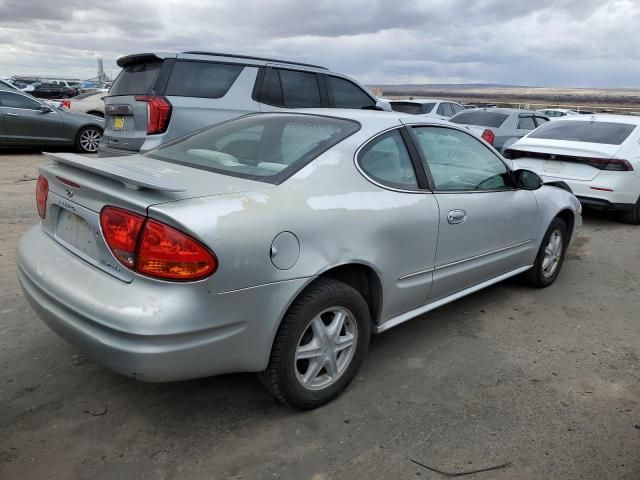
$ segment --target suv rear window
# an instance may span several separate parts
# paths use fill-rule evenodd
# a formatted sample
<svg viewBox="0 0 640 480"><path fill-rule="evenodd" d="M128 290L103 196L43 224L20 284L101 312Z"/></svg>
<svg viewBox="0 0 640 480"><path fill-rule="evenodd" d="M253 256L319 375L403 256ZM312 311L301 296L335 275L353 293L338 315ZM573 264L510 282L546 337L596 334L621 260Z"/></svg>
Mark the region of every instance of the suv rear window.
<svg viewBox="0 0 640 480"><path fill-rule="evenodd" d="M205 129L157 148L147 153L149 157L233 176L277 184L283 181L324 152L360 129L360 125L355 121L314 115L271 113L246 116Z"/></svg>
<svg viewBox="0 0 640 480"><path fill-rule="evenodd" d="M197 62L179 61L175 63L166 88L165 95L170 96L199 97L206 98L220 98L226 94L233 84L243 69L243 65L224 64L208 62Z"/></svg>
<svg viewBox="0 0 640 480"><path fill-rule="evenodd" d="M126 66L117 77L112 86L109 92L109 96L147 94L150 91L154 81L162 65L162 60L155 62L142 62Z"/></svg>
<svg viewBox="0 0 640 480"><path fill-rule="evenodd" d="M560 120L546 123L530 134L528 138L534 138L556 140L561 140L616 145L621 145L636 127L636 125L612 122L590 121L582 121Z"/></svg>
<svg viewBox="0 0 640 480"><path fill-rule="evenodd" d="M409 114L421 114L428 113L432 110L436 103L426 103L404 102L391 102L391 107L393 111L396 111Z"/></svg>
<svg viewBox="0 0 640 480"><path fill-rule="evenodd" d="M450 121L457 124L473 125L498 128L505 122L509 115L501 113L482 111L474 111L465 111L458 114L451 118Z"/></svg>

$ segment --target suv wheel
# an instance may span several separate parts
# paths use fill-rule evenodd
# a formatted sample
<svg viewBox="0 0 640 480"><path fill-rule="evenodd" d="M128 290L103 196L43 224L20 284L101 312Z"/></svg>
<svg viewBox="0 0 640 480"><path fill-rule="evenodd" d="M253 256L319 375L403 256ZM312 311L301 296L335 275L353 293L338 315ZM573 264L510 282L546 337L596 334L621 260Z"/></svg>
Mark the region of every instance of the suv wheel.
<svg viewBox="0 0 640 480"><path fill-rule="evenodd" d="M94 126L88 126L82 128L78 133L76 139L76 145L79 151L83 153L93 153L97 152L99 143L103 135L102 129Z"/></svg>
<svg viewBox="0 0 640 480"><path fill-rule="evenodd" d="M552 284L556 279L561 269L564 260L566 249L568 245L568 231L566 223L561 218L555 218L551 223L544 237L533 267L529 271L525 273L525 278L530 285L539 288L544 288Z"/></svg>
<svg viewBox="0 0 640 480"><path fill-rule="evenodd" d="M361 365L368 347L370 334L370 316L367 304L360 293L349 285L330 279L321 279L309 286L290 307L277 332L267 369L259 374L263 383L273 396L284 403L297 408L308 409L319 407L337 397L351 382Z"/></svg>

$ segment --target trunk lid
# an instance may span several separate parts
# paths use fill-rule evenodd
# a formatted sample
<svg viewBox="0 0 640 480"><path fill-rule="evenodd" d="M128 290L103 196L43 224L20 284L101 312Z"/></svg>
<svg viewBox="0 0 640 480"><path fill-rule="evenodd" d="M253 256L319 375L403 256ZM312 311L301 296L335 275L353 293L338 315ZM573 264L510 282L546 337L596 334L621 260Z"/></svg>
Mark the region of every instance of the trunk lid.
<svg viewBox="0 0 640 480"><path fill-rule="evenodd" d="M512 145L507 151L512 160L514 168L519 168L532 170L542 176L563 179L585 181L593 180L602 170L592 165L596 163L602 163L613 158L620 149L620 145L597 144L581 142L569 142L560 140L538 139L525 138Z"/></svg>
<svg viewBox="0 0 640 480"><path fill-rule="evenodd" d="M137 155L128 157L98 158L66 153L53 154L47 153L48 157L55 162L40 167L40 174L47 179L49 188L45 218L41 222L43 230L59 243L86 261L106 272L124 281L132 281L133 273L120 264L112 254L103 237L100 225L100 211L107 205L119 207L147 216L149 206L197 197L230 194L267 189L274 186L271 184L233 177Z"/></svg>

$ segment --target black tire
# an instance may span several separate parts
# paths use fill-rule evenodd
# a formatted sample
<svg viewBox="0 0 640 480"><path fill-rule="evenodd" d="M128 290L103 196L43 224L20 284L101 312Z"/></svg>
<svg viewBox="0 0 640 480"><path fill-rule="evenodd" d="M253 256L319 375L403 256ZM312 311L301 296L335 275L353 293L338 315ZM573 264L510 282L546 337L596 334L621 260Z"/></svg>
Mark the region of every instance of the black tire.
<svg viewBox="0 0 640 480"><path fill-rule="evenodd" d="M536 288L545 288L551 285L556 279L562 267L569 238L567 224L561 219L556 217L551 223L544 236L533 266L529 271L525 272L524 277L525 281L530 285ZM562 242L558 262L553 272L545 272L543 265L545 255L545 251L549 243L551 236L556 232L560 233Z"/></svg>
<svg viewBox="0 0 640 480"><path fill-rule="evenodd" d="M306 288L292 304L282 322L276 335L267 369L259 374L259 378L273 397L286 404L299 409L313 409L329 402L339 395L351 382L362 364L369 344L371 329L370 313L367 304L361 294L349 285L330 279L319 279ZM357 335L354 349L350 355L350 361L346 363L341 374L337 375L335 381L324 388L313 390L306 388L298 378L301 359L296 361L296 349L307 333L313 319L323 312L334 307L348 311L351 315L348 321L355 323Z"/></svg>
<svg viewBox="0 0 640 480"><path fill-rule="evenodd" d="M620 218L623 222L635 225L640 225L640 197L635 205L628 209L624 210L620 212Z"/></svg>
<svg viewBox="0 0 640 480"><path fill-rule="evenodd" d="M99 141L102 137L104 131L99 127L91 125L83 127L79 130L76 136L76 142L75 140L76 148L82 153L96 153L98 149L98 145ZM87 142L86 135L90 135L94 138L97 138L97 142Z"/></svg>

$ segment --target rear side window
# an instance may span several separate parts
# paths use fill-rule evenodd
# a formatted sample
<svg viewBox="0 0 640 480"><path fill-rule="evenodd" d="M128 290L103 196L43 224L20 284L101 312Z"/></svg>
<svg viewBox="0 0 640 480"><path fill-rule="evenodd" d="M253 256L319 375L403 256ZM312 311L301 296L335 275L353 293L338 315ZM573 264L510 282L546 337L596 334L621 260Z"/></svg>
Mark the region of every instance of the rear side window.
<svg viewBox="0 0 640 480"><path fill-rule="evenodd" d="M543 117L535 116L534 119L536 126L539 126L549 121L548 119Z"/></svg>
<svg viewBox="0 0 640 480"><path fill-rule="evenodd" d="M437 114L440 115L449 117L453 115L453 112L449 103L444 102L440 104L437 110Z"/></svg>
<svg viewBox="0 0 640 480"><path fill-rule="evenodd" d="M332 76L326 76L328 93L334 107L337 108L350 108L361 109L367 107L371 107L375 105L375 101L359 87L353 83L345 79Z"/></svg>
<svg viewBox="0 0 640 480"><path fill-rule="evenodd" d="M363 148L358 157L359 165L365 174L380 184L396 188L414 190L419 188L410 156L400 132L396 129L382 135L373 140Z"/></svg>
<svg viewBox="0 0 640 480"><path fill-rule="evenodd" d="M391 102L391 106L392 110L404 113L411 114L423 114L431 112L435 105L435 103L426 103L404 102Z"/></svg>
<svg viewBox="0 0 640 480"><path fill-rule="evenodd" d="M0 92L0 106L4 107L13 108L19 108L24 109L37 110L41 107L40 103L32 99L22 95L10 92Z"/></svg>
<svg viewBox="0 0 640 480"><path fill-rule="evenodd" d="M180 61L175 63L166 88L165 93L168 96L200 97L205 98L221 98L226 94L242 71L244 67L242 65L224 64L205 62L194 62Z"/></svg>
<svg viewBox="0 0 640 480"><path fill-rule="evenodd" d="M466 110L452 117L450 121L457 124L471 125L498 128L505 122L509 115L494 112L470 110Z"/></svg>
<svg viewBox="0 0 640 480"><path fill-rule="evenodd" d="M528 116L530 117L520 117L518 121L518 129L528 130L532 130L536 128L536 126L534 122L532 117Z"/></svg>
<svg viewBox="0 0 640 480"><path fill-rule="evenodd" d="M151 90L153 83L162 65L162 60L155 62L142 62L126 66L117 77L112 86L109 92L110 96L146 94Z"/></svg>
<svg viewBox="0 0 640 480"><path fill-rule="evenodd" d="M635 125L613 122L586 121L562 120L560 121L548 122L535 131L530 134L528 138L533 138L570 141L616 145L622 144L636 127Z"/></svg>
<svg viewBox="0 0 640 480"><path fill-rule="evenodd" d="M314 108L321 107L320 93L316 75L315 73L311 73L291 70L278 70L279 74L283 98L283 105L290 108Z"/></svg>
<svg viewBox="0 0 640 480"><path fill-rule="evenodd" d="M359 130L360 126L356 121L310 115L279 113L246 116L217 125L169 143L149 152L149 157L211 171L222 174L277 184L285 180L325 151Z"/></svg>

